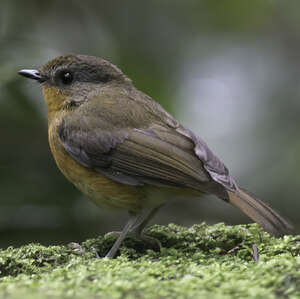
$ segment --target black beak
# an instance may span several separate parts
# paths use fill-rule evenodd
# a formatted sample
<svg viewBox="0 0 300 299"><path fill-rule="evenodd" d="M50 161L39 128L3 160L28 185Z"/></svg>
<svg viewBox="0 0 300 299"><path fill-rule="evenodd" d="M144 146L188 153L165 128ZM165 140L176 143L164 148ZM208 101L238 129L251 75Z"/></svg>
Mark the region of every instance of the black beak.
<svg viewBox="0 0 300 299"><path fill-rule="evenodd" d="M17 73L25 77L36 80L41 83L45 81L45 78L42 76L41 75L39 71L34 69L25 69L21 70Z"/></svg>

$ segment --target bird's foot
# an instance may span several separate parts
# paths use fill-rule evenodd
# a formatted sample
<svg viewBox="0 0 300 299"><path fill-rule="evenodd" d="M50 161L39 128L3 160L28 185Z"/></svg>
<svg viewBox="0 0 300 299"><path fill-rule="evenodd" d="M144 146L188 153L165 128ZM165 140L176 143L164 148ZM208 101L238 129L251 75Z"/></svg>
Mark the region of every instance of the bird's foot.
<svg viewBox="0 0 300 299"><path fill-rule="evenodd" d="M159 249L160 252L162 250L162 246L161 242L157 239L153 237L143 233L142 233L138 235L137 234L136 238L149 245L149 247L153 248L154 249Z"/></svg>
<svg viewBox="0 0 300 299"><path fill-rule="evenodd" d="M126 239L129 238L131 238L135 240L140 241L146 244L151 248L155 249L159 249L161 252L162 246L162 245L160 241L159 240L144 233L143 233L132 231L127 234ZM119 231L113 231L105 234L105 237L111 237L118 238L121 234L123 232Z"/></svg>

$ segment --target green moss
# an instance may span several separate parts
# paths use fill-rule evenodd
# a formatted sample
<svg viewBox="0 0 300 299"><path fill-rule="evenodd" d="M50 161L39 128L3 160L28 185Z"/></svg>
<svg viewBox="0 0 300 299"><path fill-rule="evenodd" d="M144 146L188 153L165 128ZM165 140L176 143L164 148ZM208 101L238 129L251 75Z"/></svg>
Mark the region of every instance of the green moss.
<svg viewBox="0 0 300 299"><path fill-rule="evenodd" d="M201 224L186 228L171 224L167 227L155 225L147 230L150 235L160 240L163 246L161 252L153 251L140 242L128 238L121 248L121 253L116 259L96 258L97 254L102 258L114 242L112 235L89 240L80 245L46 247L36 244L27 245L18 249L12 248L0 251L0 298L101 298L238 298L300 298L300 236L286 236L280 239L276 239L263 232L256 224L235 226L226 226L222 223L212 226ZM252 247L255 243L259 252L259 261L255 263Z"/></svg>

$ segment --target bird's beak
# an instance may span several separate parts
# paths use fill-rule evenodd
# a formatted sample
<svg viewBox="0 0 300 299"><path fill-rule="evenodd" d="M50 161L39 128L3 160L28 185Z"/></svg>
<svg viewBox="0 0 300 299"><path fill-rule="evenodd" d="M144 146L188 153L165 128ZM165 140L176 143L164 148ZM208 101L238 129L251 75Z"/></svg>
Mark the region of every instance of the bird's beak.
<svg viewBox="0 0 300 299"><path fill-rule="evenodd" d="M46 80L45 77L42 76L38 70L32 69L25 69L21 70L17 73L25 77L36 80L41 83L45 81Z"/></svg>

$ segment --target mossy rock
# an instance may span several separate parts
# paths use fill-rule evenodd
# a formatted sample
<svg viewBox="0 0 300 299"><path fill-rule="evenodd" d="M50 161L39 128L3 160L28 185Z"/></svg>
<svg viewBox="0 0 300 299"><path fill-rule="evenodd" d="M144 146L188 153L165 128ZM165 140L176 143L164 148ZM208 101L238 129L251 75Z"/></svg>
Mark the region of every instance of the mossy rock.
<svg viewBox="0 0 300 299"><path fill-rule="evenodd" d="M286 236L282 238L275 238L264 232L255 224L248 225L228 226L221 223L211 226L205 224L195 225L189 228L182 227L172 224L166 227L155 225L147 230L148 234L160 240L163 247L160 252L147 248L143 243L129 238L124 242L116 259L110 260L103 257L114 242L113 236L101 236L77 245L47 247L37 244L31 244L18 248L10 248L0 251L0 299L20 298L24 299L57 298L199 298L300 298L300 236Z"/></svg>

